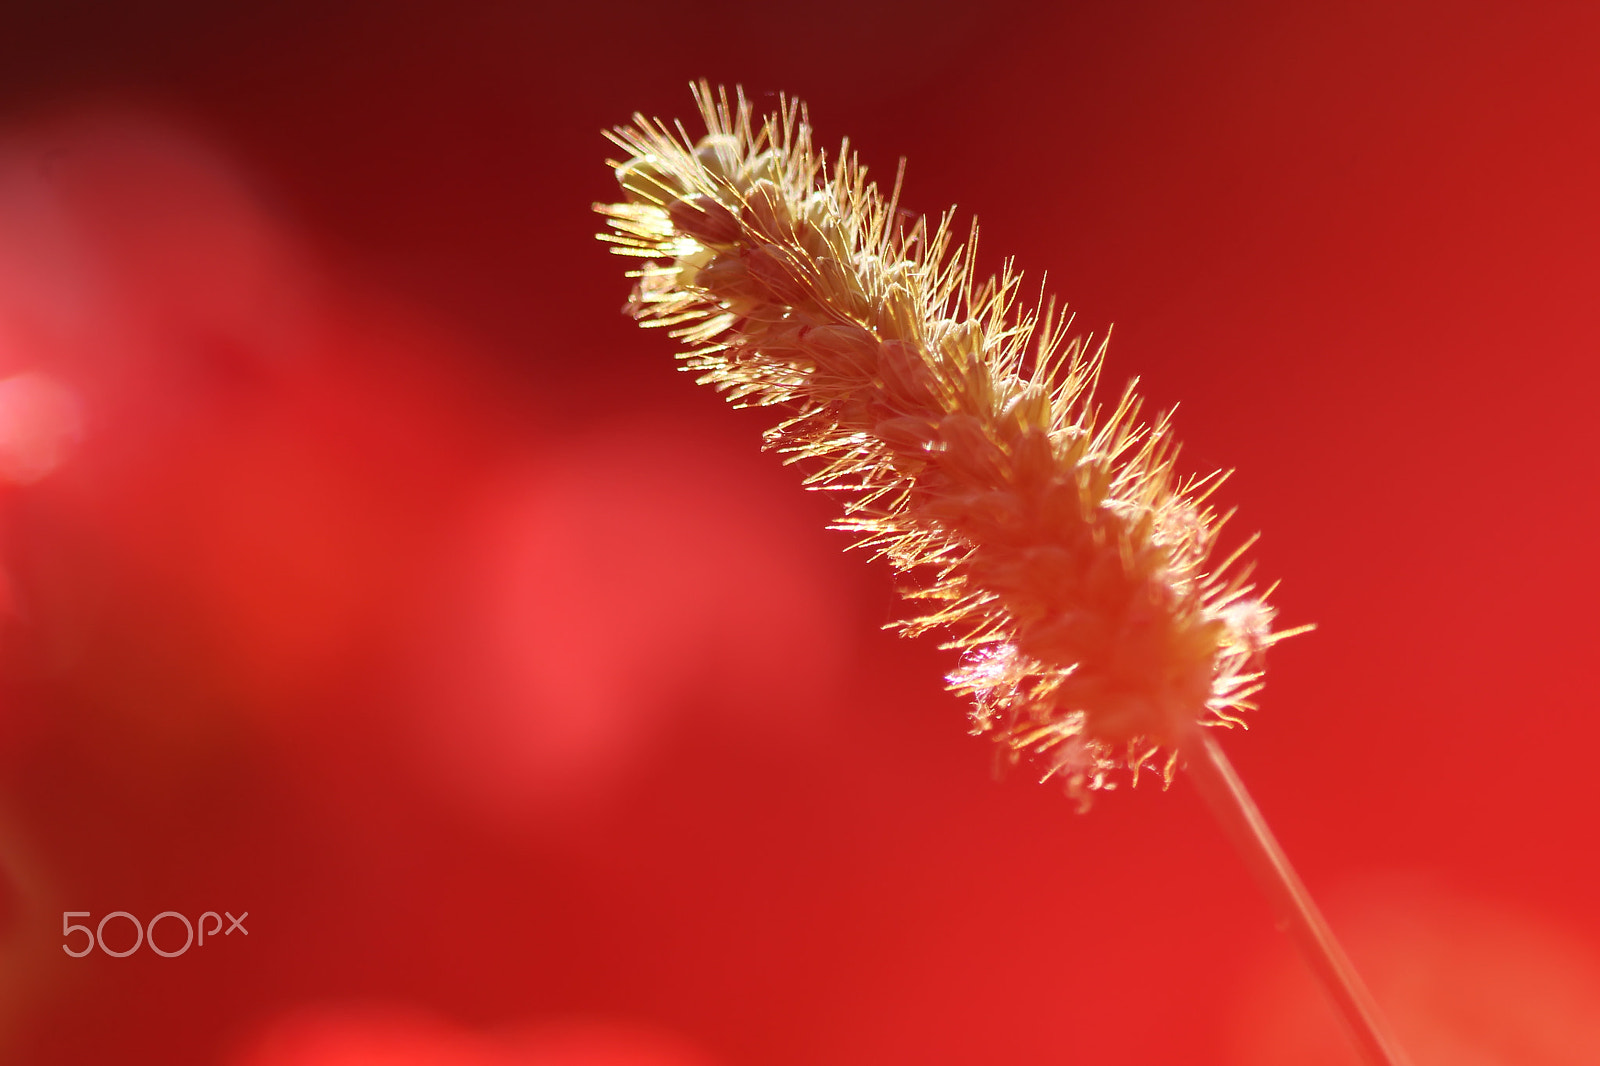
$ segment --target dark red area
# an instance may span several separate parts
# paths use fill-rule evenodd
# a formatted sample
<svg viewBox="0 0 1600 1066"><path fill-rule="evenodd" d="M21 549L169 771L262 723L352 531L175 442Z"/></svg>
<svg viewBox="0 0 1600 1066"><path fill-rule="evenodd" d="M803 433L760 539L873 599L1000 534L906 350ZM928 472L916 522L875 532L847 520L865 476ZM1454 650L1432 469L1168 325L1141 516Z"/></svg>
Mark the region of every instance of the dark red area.
<svg viewBox="0 0 1600 1066"><path fill-rule="evenodd" d="M1288 623L1320 626L1274 649L1262 711L1225 744L1417 1055L1428 1061L1595 1062L1600 982L1592 657L1597 621L1600 166L1600 18L1578 5L1105 6L579 5L562 14L511 4L200 5L15 4L0 52L0 411L40 411L39 439L67 442L51 473L0 489L0 1060L25 1064L200 1063L220 1066L1280 1062L1354 1062L1188 784L1109 793L1081 818L1057 789L1002 772L940 683L950 655L879 630L898 611L888 575L824 529L836 506L757 448L765 415L732 411L673 369L669 341L624 319L625 265L596 243L589 203L616 195L599 131L639 111L689 119L691 77L802 96L824 144L847 135L882 180L907 157L906 205L979 214L988 269L1010 255L1074 304L1085 333L1116 323L1107 384L1138 374L1155 407L1174 405L1189 469L1238 468L1223 491ZM249 927L173 958L63 954L62 913L228 912Z"/></svg>

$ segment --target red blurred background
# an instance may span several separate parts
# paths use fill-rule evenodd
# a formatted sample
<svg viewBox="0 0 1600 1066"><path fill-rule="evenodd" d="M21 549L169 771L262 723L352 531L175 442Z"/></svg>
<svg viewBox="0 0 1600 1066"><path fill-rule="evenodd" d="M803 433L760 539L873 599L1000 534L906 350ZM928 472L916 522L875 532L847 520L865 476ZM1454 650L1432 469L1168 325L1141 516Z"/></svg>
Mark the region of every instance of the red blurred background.
<svg viewBox="0 0 1600 1066"><path fill-rule="evenodd" d="M615 193L599 131L639 111L688 118L691 77L803 96L825 144L848 135L880 177L908 157L907 205L978 212L990 268L1010 254L1076 306L1085 332L1116 324L1107 380L1139 375L1156 406L1174 405L1189 469L1239 468L1226 490L1289 623L1320 627L1275 649L1263 712L1226 746L1422 1065L1600 1061L1593 652L1596 633L1600 232L1600 14L1587 5L1124 5L610 4L557 12L509 3L207 5L165 0L114 10L76 1L10 4L0 60L0 697L0 1061L25 1064L194 1063L224 1066L682 1066L1021 1062L1352 1063L1352 1053L1188 784L1109 793L1081 818L1057 789L1002 771L941 686L949 655L879 630L897 611L889 579L824 528L835 506L757 448L763 416L730 410L673 368L670 343L618 314L628 288L588 206ZM154 915L248 912L245 928L174 957L63 953L62 913ZM120 917L103 927L113 951L133 941Z"/></svg>

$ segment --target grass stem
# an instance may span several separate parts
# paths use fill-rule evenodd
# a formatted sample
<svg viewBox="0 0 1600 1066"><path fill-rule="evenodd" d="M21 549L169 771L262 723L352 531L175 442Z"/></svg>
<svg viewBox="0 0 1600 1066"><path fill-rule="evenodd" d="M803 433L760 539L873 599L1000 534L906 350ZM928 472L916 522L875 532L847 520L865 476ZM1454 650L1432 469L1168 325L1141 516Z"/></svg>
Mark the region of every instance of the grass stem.
<svg viewBox="0 0 1600 1066"><path fill-rule="evenodd" d="M1187 746L1187 769L1206 802L1277 911L1281 926L1292 936L1319 982L1331 999L1368 1066L1411 1066L1409 1061L1390 1035L1373 999L1338 942L1210 729L1196 728Z"/></svg>

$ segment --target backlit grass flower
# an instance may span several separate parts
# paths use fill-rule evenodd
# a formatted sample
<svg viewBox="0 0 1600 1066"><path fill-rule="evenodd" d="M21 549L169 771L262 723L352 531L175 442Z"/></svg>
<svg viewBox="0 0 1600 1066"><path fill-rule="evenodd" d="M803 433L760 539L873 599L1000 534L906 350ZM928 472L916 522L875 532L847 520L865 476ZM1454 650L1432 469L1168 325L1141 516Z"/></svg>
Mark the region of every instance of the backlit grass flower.
<svg viewBox="0 0 1600 1066"><path fill-rule="evenodd" d="M1105 347L1067 336L1066 313L1023 305L1017 272L979 280L972 268L977 228L957 244L951 219L909 221L868 179L846 142L831 161L815 147L805 108L791 100L759 119L748 100L700 84L695 92L707 130L702 138L639 115L611 137L629 156L615 167L626 200L596 207L608 219L613 250L642 259L629 309L643 325L666 327L682 344L686 366L738 404L769 406L781 413L766 443L809 467L808 484L847 494L840 523L904 574L904 593L923 608L899 624L909 635L937 629L964 656L948 682L974 700L974 731L995 733L1014 752L1037 752L1077 796L1110 784L1112 770L1159 766L1169 779L1181 745L1196 725L1233 721L1260 685L1262 652L1274 640L1271 609L1234 563L1249 542L1225 559L1214 560L1221 519L1205 502L1222 477L1181 478L1166 417L1144 422L1131 384L1106 411L1093 398Z"/></svg>

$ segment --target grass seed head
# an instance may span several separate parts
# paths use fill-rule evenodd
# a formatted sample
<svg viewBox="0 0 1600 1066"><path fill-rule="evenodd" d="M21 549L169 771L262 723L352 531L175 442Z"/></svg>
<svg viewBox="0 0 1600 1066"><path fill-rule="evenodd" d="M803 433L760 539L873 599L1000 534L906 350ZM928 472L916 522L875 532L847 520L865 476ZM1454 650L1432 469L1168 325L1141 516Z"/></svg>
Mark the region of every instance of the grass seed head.
<svg viewBox="0 0 1600 1066"><path fill-rule="evenodd" d="M1221 478L1179 480L1168 421L1144 422L1131 385L1108 415L1093 400L1105 346L1069 336L1065 311L1021 306L1017 272L979 280L972 269L977 227L958 245L949 213L936 223L908 218L870 182L846 142L831 162L815 146L805 106L785 99L775 113L757 117L748 98L699 83L694 91L707 132L701 139L641 115L609 136L629 157L615 167L624 202L595 205L608 221L613 251L642 260L628 309L643 325L667 328L687 368L738 405L772 406L783 411L766 444L809 467L808 485L846 495L841 527L905 574L904 595L921 609L897 625L909 635L938 630L963 655L948 684L973 699L973 731L994 734L1014 753L1033 753L1079 797L1112 784L1114 771L1158 766L1170 780L1180 740L1195 725L1234 722L1260 684L1261 652L1274 641L1272 610L1248 582L1249 569L1210 563L1221 521L1205 501Z"/></svg>

